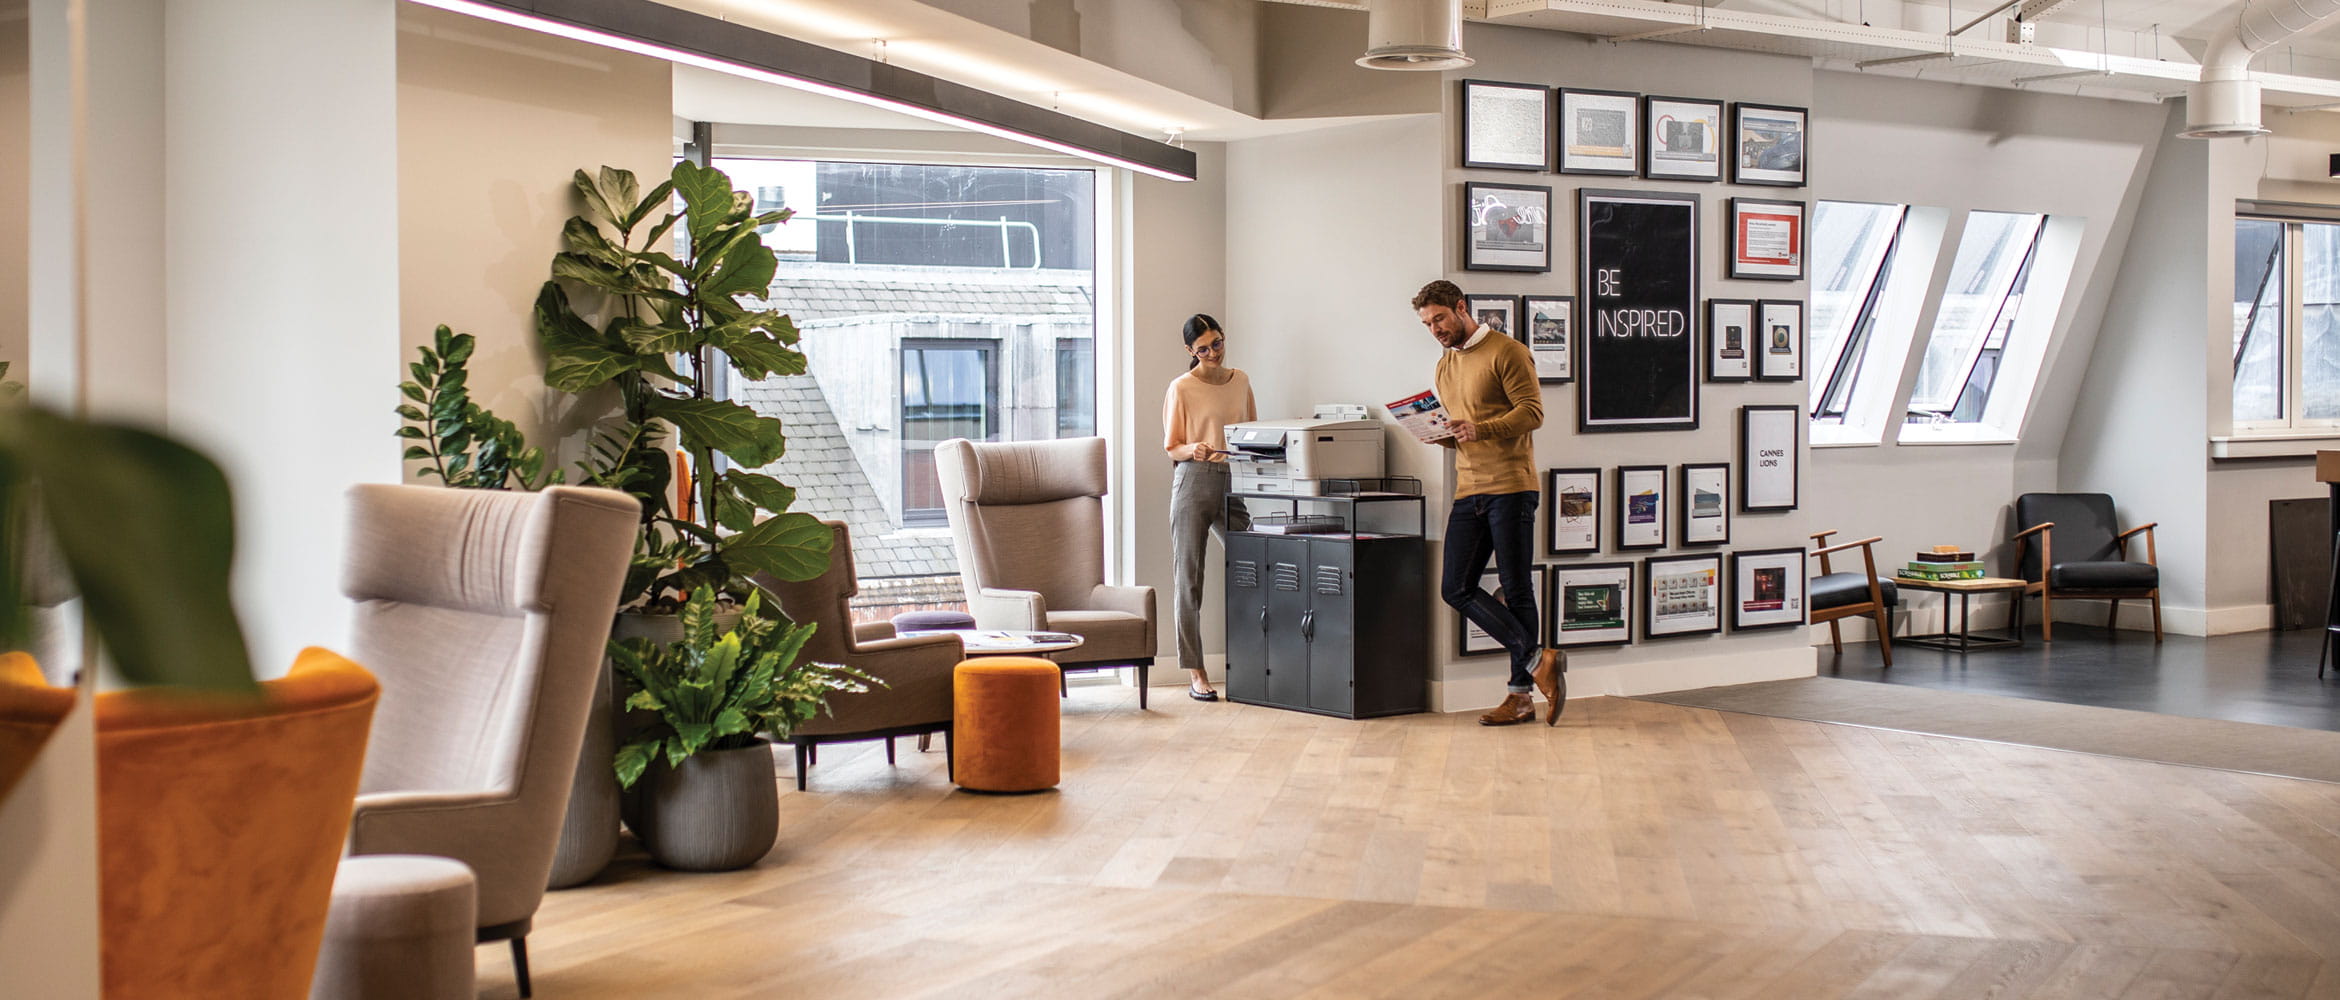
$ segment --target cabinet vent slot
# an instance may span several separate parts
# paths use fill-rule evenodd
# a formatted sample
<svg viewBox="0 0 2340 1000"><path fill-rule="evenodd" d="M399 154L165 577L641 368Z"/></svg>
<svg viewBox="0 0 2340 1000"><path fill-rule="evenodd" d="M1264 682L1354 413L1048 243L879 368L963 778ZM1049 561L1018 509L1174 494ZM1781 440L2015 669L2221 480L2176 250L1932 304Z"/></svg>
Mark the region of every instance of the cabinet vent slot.
<svg viewBox="0 0 2340 1000"><path fill-rule="evenodd" d="M1341 568L1336 566L1317 566L1314 571L1314 592L1319 595L1340 596L1343 592L1344 582L1344 574Z"/></svg>
<svg viewBox="0 0 2340 1000"><path fill-rule="evenodd" d="M1281 591L1296 592L1301 589L1301 572L1297 564L1278 562L1273 564L1271 575L1271 583L1274 589Z"/></svg>
<svg viewBox="0 0 2340 1000"><path fill-rule="evenodd" d="M1259 584L1258 563L1253 560L1234 560L1232 563L1231 580L1233 586L1246 589L1256 588Z"/></svg>

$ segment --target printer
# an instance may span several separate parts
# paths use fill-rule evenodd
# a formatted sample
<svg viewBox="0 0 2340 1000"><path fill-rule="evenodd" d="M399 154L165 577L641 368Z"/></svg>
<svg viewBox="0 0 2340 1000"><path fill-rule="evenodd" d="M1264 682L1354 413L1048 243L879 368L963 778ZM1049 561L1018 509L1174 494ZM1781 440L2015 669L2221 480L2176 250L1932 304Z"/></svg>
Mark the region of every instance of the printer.
<svg viewBox="0 0 2340 1000"><path fill-rule="evenodd" d="M1320 404L1310 418L1245 422L1227 425L1224 430L1233 492L1322 496L1326 480L1375 479L1384 476L1384 430L1364 406L1351 404Z"/></svg>

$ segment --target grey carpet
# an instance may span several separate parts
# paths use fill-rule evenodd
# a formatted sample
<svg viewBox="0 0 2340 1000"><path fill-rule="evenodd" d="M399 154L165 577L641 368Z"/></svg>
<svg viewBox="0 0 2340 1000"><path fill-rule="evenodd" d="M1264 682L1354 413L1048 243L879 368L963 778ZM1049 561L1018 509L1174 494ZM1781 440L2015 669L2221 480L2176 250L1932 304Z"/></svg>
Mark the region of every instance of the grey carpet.
<svg viewBox="0 0 2340 1000"><path fill-rule="evenodd" d="M1815 677L1646 695L1641 700L1725 711L1992 741L2201 767L2340 782L2340 733L2113 709L1832 678Z"/></svg>

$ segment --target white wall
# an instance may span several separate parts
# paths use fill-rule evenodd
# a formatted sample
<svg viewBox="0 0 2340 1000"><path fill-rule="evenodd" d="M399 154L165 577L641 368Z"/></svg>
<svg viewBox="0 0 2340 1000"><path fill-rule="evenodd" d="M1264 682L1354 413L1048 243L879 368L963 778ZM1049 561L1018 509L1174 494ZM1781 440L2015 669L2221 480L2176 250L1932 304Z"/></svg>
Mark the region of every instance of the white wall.
<svg viewBox="0 0 2340 1000"><path fill-rule="evenodd" d="M168 399L171 428L219 458L238 494L238 596L259 671L279 675L302 645L337 645L346 633L347 607L338 590L345 489L353 483L396 480L395 415L398 333L395 5L381 0L171 0L165 40L163 248L166 254Z"/></svg>
<svg viewBox="0 0 2340 1000"><path fill-rule="evenodd" d="M2202 415L2205 405L2204 328L2211 306L2199 276L2218 258L2208 245L2209 221L2202 199L2209 157L2217 144L2174 138L2185 109L2170 107L2127 253L2112 290L2112 299L2064 438L2057 485L2061 491L2110 493L2127 522L2156 521L2166 627L2200 634L2207 604L2206 483Z"/></svg>
<svg viewBox="0 0 2340 1000"><path fill-rule="evenodd" d="M533 443L552 450L580 421L573 398L546 389L532 308L567 219L584 211L571 183L573 171L609 165L636 171L645 191L664 180L671 168L672 67L663 61L411 4L397 4L397 73L399 328L397 365L377 369L356 389L378 405L382 419L368 434L386 437L395 426L396 383L439 323L478 338L470 385L475 401L518 425Z"/></svg>
<svg viewBox="0 0 2340 1000"><path fill-rule="evenodd" d="M2037 212L2086 222L2070 289L2059 306L2043 371L2017 444L1896 445L1897 423L1889 424L1882 445L1815 449L1806 477L1812 526L1843 531L1837 542L1882 535L1877 554L1881 571L1908 561L1912 552L1942 543L1972 548L2003 575L2012 575L2009 510L2018 493L2056 489L2056 465L2078 391L2129 235L2161 135L2164 111L2155 106L1828 72L1814 73L1813 198L1906 204L1948 210L1949 220L1923 311L1894 392L1895 413L1907 402L1968 211ZM1902 600L1902 613L1921 631L1938 627L1943 600L1925 595ZM1992 599L1975 607L1977 625L2003 620L2007 602ZM1849 632L1868 638L1874 630L1856 622Z"/></svg>

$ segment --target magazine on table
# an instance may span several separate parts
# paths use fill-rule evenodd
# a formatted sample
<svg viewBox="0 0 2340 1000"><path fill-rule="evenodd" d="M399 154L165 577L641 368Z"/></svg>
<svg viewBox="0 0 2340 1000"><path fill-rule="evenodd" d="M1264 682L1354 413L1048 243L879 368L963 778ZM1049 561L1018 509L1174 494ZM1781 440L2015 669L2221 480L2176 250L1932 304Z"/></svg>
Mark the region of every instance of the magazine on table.
<svg viewBox="0 0 2340 1000"><path fill-rule="evenodd" d="M1447 412L1433 390L1425 391L1388 404L1387 409L1401 425L1422 443L1435 443L1453 438L1455 434L1449 429Z"/></svg>

